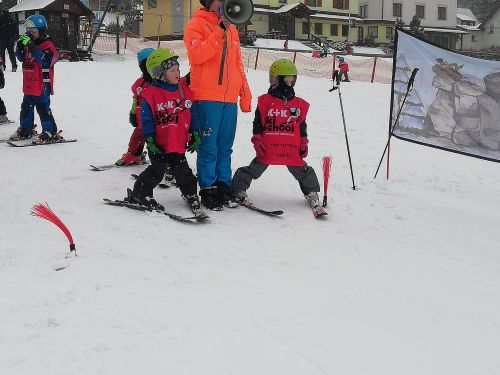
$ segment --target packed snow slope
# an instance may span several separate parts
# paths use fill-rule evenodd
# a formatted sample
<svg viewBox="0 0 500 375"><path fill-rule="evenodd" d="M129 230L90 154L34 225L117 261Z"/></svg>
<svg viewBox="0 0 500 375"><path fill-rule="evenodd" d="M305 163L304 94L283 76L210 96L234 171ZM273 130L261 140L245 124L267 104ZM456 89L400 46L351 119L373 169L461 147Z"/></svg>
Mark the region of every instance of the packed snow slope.
<svg viewBox="0 0 500 375"><path fill-rule="evenodd" d="M103 205L102 198L120 199L133 184L130 174L142 171L142 166L99 172L89 171L89 164L111 164L125 152L132 127L127 123L131 100L130 87L139 74L134 56L97 55L95 62L57 63L52 110L65 137L78 139L77 143L21 148L0 144L0 156L2 165L0 239L0 374L17 375L163 374L208 375L499 375L500 369L500 255L499 245L500 165L393 139L391 150L391 178L387 182L383 169L376 181L373 176L387 138L390 85L353 82L341 86L357 190L352 190L338 92L328 93L331 81L299 77L296 92L312 104L308 120L310 147L308 159L322 181L320 161L323 155L333 155L327 219L315 221L296 183L285 167L270 167L248 192L259 206L286 211L281 219L268 218L241 207L212 213L210 224L194 226L175 222L163 216ZM33 204L46 201L73 232L79 257L63 260L69 249L64 235L53 224L28 215ZM253 113L240 114L232 167L247 165L254 156L251 138ZM21 73L6 72L6 88L1 91L9 116L17 120L21 99ZM156 190L155 197L171 211L183 214L190 213L177 190ZM267 73L249 70L248 77L255 99L267 90ZM2 139L13 132L17 125L0 126ZM195 167L195 155L189 155L190 166ZM65 270L54 271L59 265L70 265Z"/></svg>

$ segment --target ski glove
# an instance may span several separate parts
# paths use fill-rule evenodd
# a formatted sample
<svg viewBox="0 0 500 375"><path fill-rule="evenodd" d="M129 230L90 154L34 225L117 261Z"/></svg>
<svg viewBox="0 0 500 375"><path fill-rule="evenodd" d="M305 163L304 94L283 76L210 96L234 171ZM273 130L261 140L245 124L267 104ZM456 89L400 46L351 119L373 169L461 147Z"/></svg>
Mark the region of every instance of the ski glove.
<svg viewBox="0 0 500 375"><path fill-rule="evenodd" d="M138 125L137 119L135 113L130 112L129 115L129 120L130 124L134 127L137 127Z"/></svg>
<svg viewBox="0 0 500 375"><path fill-rule="evenodd" d="M155 154L163 154L165 153L162 147L156 144L154 139L155 138L151 136L147 138L146 139L147 146L150 151Z"/></svg>
<svg viewBox="0 0 500 375"><path fill-rule="evenodd" d="M299 153L300 157L304 158L307 157L308 153L308 144L309 142L307 137L301 137L300 142L300 149Z"/></svg>
<svg viewBox="0 0 500 375"><path fill-rule="evenodd" d="M258 158L263 158L265 155L265 148L263 143L262 136L261 134L256 134L252 136L251 140L252 142Z"/></svg>
<svg viewBox="0 0 500 375"><path fill-rule="evenodd" d="M190 132L190 139L188 143L187 151L191 153L192 153L196 150L197 150L201 142L200 136L198 131L194 131Z"/></svg>
<svg viewBox="0 0 500 375"><path fill-rule="evenodd" d="M17 42L17 46L18 50L22 50L25 46L28 46L31 42L31 38L27 35L25 34L20 37Z"/></svg>

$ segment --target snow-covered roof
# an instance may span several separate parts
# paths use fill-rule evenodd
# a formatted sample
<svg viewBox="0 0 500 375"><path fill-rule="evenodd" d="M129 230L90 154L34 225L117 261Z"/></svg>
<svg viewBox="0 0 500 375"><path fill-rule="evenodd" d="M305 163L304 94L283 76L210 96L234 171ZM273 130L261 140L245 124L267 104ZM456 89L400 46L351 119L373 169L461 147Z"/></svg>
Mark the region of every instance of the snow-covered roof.
<svg viewBox="0 0 500 375"><path fill-rule="evenodd" d="M272 9L264 8L254 7L254 12L267 13L276 13L276 10Z"/></svg>
<svg viewBox="0 0 500 375"><path fill-rule="evenodd" d="M9 8L9 12L17 12L31 10L35 10L42 9L54 2L56 0L25 0L10 9Z"/></svg>
<svg viewBox="0 0 500 375"><path fill-rule="evenodd" d="M293 9L298 6L299 6L300 3L294 3L292 4L288 4L283 6L275 11L275 13L285 13Z"/></svg>
<svg viewBox="0 0 500 375"><path fill-rule="evenodd" d="M467 32L455 29L446 29L438 28L424 27L424 31L437 32L443 33L460 34L467 34Z"/></svg>
<svg viewBox="0 0 500 375"><path fill-rule="evenodd" d="M457 8L457 18L463 21L472 21L476 22L478 21L470 9L466 8Z"/></svg>
<svg viewBox="0 0 500 375"><path fill-rule="evenodd" d="M321 18L325 19L344 20L350 20L348 19L359 21L357 22L362 22L365 20L364 19L356 17L343 16L339 15L327 14L317 13L312 15L311 14L311 18Z"/></svg>
<svg viewBox="0 0 500 375"><path fill-rule="evenodd" d="M457 25L457 29L458 28L469 31L481 31L479 27L479 25L472 26L464 25Z"/></svg>

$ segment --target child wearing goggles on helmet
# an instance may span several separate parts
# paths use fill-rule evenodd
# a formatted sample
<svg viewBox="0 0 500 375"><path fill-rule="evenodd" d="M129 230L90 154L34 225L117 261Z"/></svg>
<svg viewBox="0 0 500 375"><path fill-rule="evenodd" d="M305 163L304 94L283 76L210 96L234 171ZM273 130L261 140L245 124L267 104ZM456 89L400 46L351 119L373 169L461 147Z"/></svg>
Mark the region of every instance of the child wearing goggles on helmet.
<svg viewBox="0 0 500 375"><path fill-rule="evenodd" d="M178 58L172 50L160 48L150 54L146 61L146 68L152 79L151 85L142 91L142 96L140 120L142 125L142 135L146 142L151 163L139 176L132 190L128 190L127 201L147 207L154 210L161 210L165 208L153 198L153 189L161 182L168 164L183 197L189 205L195 216L202 218L207 216L201 209L197 191L197 180L188 164L185 154L186 150L193 151L198 147L200 140L198 131L190 131L192 119L190 110L194 94L187 86L180 84L180 72Z"/></svg>
<svg viewBox="0 0 500 375"><path fill-rule="evenodd" d="M233 195L235 200L251 203L246 192L252 181L260 177L269 165L285 165L298 182L301 190L307 200L313 208L321 207L318 194L320 187L315 171L304 160L308 153L308 143L306 117L310 104L295 95L294 86L297 79L297 70L294 63L285 59L274 61L269 71L271 85L267 93L259 97L253 125L253 136L251 140L257 155L248 166L237 169L233 177Z"/></svg>
<svg viewBox="0 0 500 375"><path fill-rule="evenodd" d="M23 99L20 116L20 126L10 139L14 140L27 139L36 134L33 115L35 108L40 118L42 131L32 142L37 143L53 142L62 138L59 133L50 106L50 97L53 93L54 77L54 66L58 59L58 53L47 32L47 23L44 16L36 14L27 18L25 22L27 33L21 36L17 42L16 57L22 63L23 77Z"/></svg>

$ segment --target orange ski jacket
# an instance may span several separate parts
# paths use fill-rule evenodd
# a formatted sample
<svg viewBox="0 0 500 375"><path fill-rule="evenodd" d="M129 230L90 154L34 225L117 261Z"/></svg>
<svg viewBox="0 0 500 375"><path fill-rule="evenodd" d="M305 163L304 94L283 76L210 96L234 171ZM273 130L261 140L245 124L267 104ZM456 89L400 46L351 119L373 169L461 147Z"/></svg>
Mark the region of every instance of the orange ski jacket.
<svg viewBox="0 0 500 375"><path fill-rule="evenodd" d="M233 24L226 32L218 26L220 20L214 12L209 12L200 7L193 16L185 29L184 40L190 62L191 82L191 88L195 93L195 100L201 100L236 103L239 95L240 99L240 106L243 112L251 111L251 94L245 74L241 56L239 36L236 28Z"/></svg>

